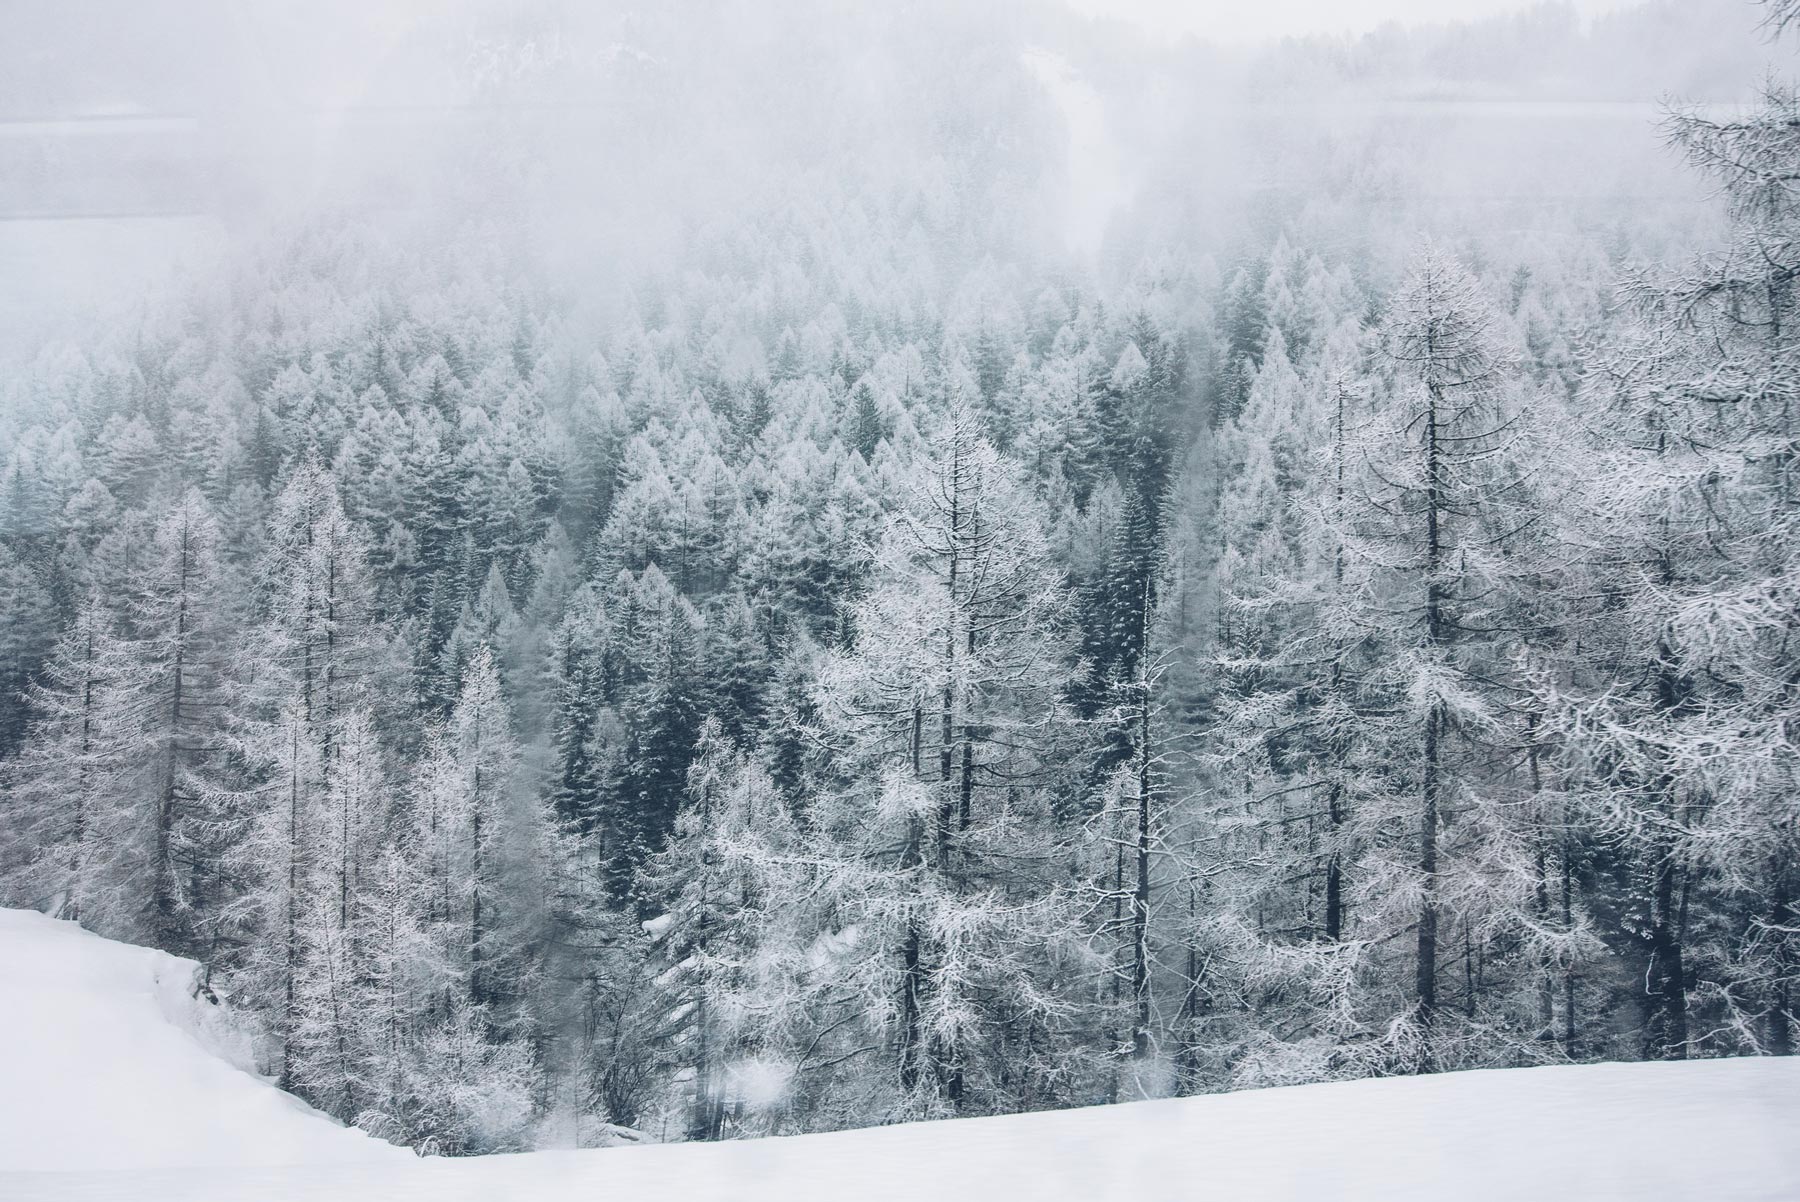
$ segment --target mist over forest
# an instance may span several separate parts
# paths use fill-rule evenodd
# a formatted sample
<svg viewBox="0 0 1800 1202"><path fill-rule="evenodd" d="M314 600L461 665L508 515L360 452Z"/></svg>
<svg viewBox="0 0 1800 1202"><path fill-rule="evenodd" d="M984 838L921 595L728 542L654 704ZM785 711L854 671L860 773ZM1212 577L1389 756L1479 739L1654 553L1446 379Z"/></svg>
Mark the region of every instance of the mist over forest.
<svg viewBox="0 0 1800 1202"><path fill-rule="evenodd" d="M0 900L199 961L209 993L254 1018L260 1069L318 1109L393 1142L441 1155L782 1134L1453 1069L1792 1054L1800 996L1800 378L1796 0L1657 0L1263 41L1177 37L1050 3L350 3L12 0L0 74Z"/></svg>

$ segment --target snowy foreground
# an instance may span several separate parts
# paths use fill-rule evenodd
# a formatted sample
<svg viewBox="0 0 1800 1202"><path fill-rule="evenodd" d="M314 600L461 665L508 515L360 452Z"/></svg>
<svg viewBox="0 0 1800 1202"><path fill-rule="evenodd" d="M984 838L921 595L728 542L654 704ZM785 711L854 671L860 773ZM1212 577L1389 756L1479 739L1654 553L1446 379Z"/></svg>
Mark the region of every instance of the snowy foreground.
<svg viewBox="0 0 1800 1202"><path fill-rule="evenodd" d="M756 1142L544 1152L463 1160L423 1160L340 1126L243 1070L246 1050L214 1006L191 997L194 965L164 954L111 942L32 913L0 913L0 1199L213 1199L459 1202L463 1200L849 1200L1090 1202L1095 1199L1364 1200L1579 1199L1583 1202L1794 1200L1800 1191L1800 1060L1721 1061L1484 1072L1294 1088L1013 1117L945 1122Z"/></svg>

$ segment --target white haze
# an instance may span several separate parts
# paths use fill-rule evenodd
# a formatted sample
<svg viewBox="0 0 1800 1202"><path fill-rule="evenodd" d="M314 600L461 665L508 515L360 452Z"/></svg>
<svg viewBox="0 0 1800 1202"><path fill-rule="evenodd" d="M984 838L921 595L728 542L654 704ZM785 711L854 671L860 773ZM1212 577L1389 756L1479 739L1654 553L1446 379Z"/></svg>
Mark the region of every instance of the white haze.
<svg viewBox="0 0 1800 1202"><path fill-rule="evenodd" d="M1387 24L1421 24L1516 14L1534 7L1534 0L1457 0L1451 5L1438 0L1267 0L1251 5L1209 0L1067 0L1071 8L1083 14L1127 22L1160 39L1177 40L1187 38L1249 45L1266 39L1324 34L1363 34ZM1585 18L1631 7L1634 0L1575 0L1571 7Z"/></svg>
<svg viewBox="0 0 1800 1202"><path fill-rule="evenodd" d="M810 179L865 185L956 168L943 140L984 139L979 122L1005 123L1009 161L991 164L1002 190L977 197L945 175L944 202L987 208L998 240L1037 241L1081 269L1203 239L1261 188L1304 206L1359 202L1335 169L1378 170L1406 146L1407 194L1430 199L1426 223L1471 200L1503 209L1493 230L1537 228L1547 209L1692 200L1692 184L1660 146L1657 102L1668 94L1737 100L1774 52L1752 35L1756 13L1741 0L1650 6L1622 56L1597 5L1539 7L1527 28L1515 5L1456 7L1458 15L1505 6L1514 25L1437 32L1437 50L1372 82L1319 66L1377 52L1405 64L1393 25L1355 43L1330 32L1425 14L1419 3L1242 5L1078 2L1094 19L1056 4L928 5L902 19L879 8L830 4L319 3L177 0L151 5L14 0L11 37L0 51L0 315L8 349L27 350L74 311L139 312L157 292L263 246L269 232L339 214L430 244L468 220L489 221L511 249L536 256L596 304L644 268L662 266L719 212L793 211ZM1167 37L1201 27L1235 44L1223 49ZM1263 47L1254 37L1317 29L1325 38Z"/></svg>

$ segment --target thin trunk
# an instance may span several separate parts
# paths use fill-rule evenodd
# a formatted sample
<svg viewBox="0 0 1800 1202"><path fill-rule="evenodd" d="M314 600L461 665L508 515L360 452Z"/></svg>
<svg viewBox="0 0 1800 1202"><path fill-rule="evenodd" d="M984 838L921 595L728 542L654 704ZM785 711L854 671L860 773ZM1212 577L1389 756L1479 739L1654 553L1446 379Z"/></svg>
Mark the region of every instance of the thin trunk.
<svg viewBox="0 0 1800 1202"><path fill-rule="evenodd" d="M1646 1055L1659 1059L1685 1059L1688 1039L1686 981L1682 932L1685 886L1675 836L1666 830L1652 839L1651 913L1647 935L1651 959L1645 976L1649 1011L1646 1026ZM1676 652L1665 639L1657 648L1661 665L1657 680L1657 710L1671 720L1685 707L1684 686L1674 668ZM1666 775L1655 784L1667 825L1672 828L1677 822L1676 783L1672 775ZM1665 581L1673 578L1671 566L1665 556Z"/></svg>
<svg viewBox="0 0 1800 1202"><path fill-rule="evenodd" d="M1326 866L1324 932L1326 940L1333 943L1341 942L1343 933L1342 867L1340 847L1343 823L1341 781L1333 780L1328 792L1329 847Z"/></svg>
<svg viewBox="0 0 1800 1202"><path fill-rule="evenodd" d="M301 848L300 817L300 737L302 722L297 721L291 726L288 852L288 884L286 896L287 929L285 986L286 1008L283 1035L283 1087L288 1088L291 1084L293 1034L297 1025L296 982L299 952L297 937ZM302 648L301 702L303 722L310 734L312 730L314 677L312 654L312 614L314 602L309 588L306 600L306 613L301 626ZM307 546L312 545L313 533L310 521L307 528Z"/></svg>
<svg viewBox="0 0 1800 1202"><path fill-rule="evenodd" d="M909 917L902 949L902 964L903 1018L899 1064L901 1086L908 1094L916 1089L920 1081L921 999L922 974L921 961L921 937L916 918Z"/></svg>
<svg viewBox="0 0 1800 1202"><path fill-rule="evenodd" d="M1142 620L1143 637L1139 663L1137 733L1137 782L1136 880L1133 895L1132 933L1134 950L1132 984L1136 1015L1133 1037L1133 1058L1141 1061L1149 1056L1151 1013L1149 948L1148 938L1151 878L1153 760L1151 735L1152 691L1149 662L1149 586L1146 580Z"/></svg>
<svg viewBox="0 0 1800 1202"><path fill-rule="evenodd" d="M397 962L399 958L399 912L398 883L391 863L389 869L389 895L387 909L387 952L388 962L385 966L387 1018L387 1053L385 1098L391 1107L397 1102L400 1090L399 1075L400 1015Z"/></svg>
<svg viewBox="0 0 1800 1202"><path fill-rule="evenodd" d="M172 855L172 831L177 803L181 732L184 722L186 649L188 628L188 590L191 571L189 537L185 530L181 542L177 584L178 596L170 697L169 730L164 749L164 774L157 802L155 830L153 904L164 947L174 946L176 901L175 870Z"/></svg>
<svg viewBox="0 0 1800 1202"><path fill-rule="evenodd" d="M712 1079L712 1055L705 972L705 960L708 948L710 917L710 786L700 796L701 840L700 883L694 952L701 974L695 992L695 1026L696 1044L694 1108L690 1125L690 1137L696 1140L715 1140L720 1137L722 1116Z"/></svg>
<svg viewBox="0 0 1800 1202"><path fill-rule="evenodd" d="M331 1003L339 1073L343 1091L344 1113L352 1117L359 1111L356 1101L355 1078L350 1059L348 1033L342 1003L338 960L343 951L343 941L347 939L347 932L325 932L328 950L326 961L328 977L327 984Z"/></svg>
<svg viewBox="0 0 1800 1202"><path fill-rule="evenodd" d="M1687 1014L1683 949L1679 931L1679 867L1669 839L1661 839L1652 886L1650 934L1650 964L1645 977L1651 1013L1646 1027L1647 1055L1657 1059L1684 1059L1687 1055Z"/></svg>
<svg viewBox="0 0 1800 1202"><path fill-rule="evenodd" d="M1179 1046L1176 1057L1176 1092L1183 1096L1199 1091L1201 1082L1198 1046L1198 1033L1201 1009L1201 976L1203 968L1199 950L1193 940L1193 933L1198 930L1200 877L1191 867L1198 862L1198 850L1194 836L1190 835L1187 850L1189 870L1186 882L1186 929L1189 935L1185 951L1184 995L1181 1008Z"/></svg>
<svg viewBox="0 0 1800 1202"><path fill-rule="evenodd" d="M1432 1071L1434 1063L1429 1042L1435 1019L1438 910L1435 901L1437 861L1438 810L1437 753L1437 716L1434 710L1427 718L1423 797L1420 833L1420 869L1423 893L1417 936L1415 991L1418 1018L1426 1042L1422 1050L1421 1071Z"/></svg>
<svg viewBox="0 0 1800 1202"><path fill-rule="evenodd" d="M1343 798L1343 775L1346 756L1343 737L1334 730L1330 736L1332 779L1328 794L1329 845L1326 868L1324 928L1326 940L1336 943L1342 941L1344 912L1343 897L1342 848L1344 819ZM1344 462L1346 393L1340 381L1338 388L1334 454L1335 482L1335 512L1341 522L1344 505ZM1342 596L1345 552L1341 541L1335 545L1333 571L1335 596ZM1331 692L1334 697L1341 696L1343 667L1341 650L1331 666Z"/></svg>
<svg viewBox="0 0 1800 1202"><path fill-rule="evenodd" d="M319 730L321 745L321 791L328 796L331 787L335 753L335 702L337 557L334 553L328 561L326 591L325 650L322 668L324 709ZM339 874L339 928L347 930L350 892L354 859L350 833L349 797L346 792L341 800L341 833Z"/></svg>
<svg viewBox="0 0 1800 1202"><path fill-rule="evenodd" d="M1576 1055L1576 981L1573 957L1565 955L1562 972L1563 1002L1563 1050L1566 1057L1573 1059ZM1563 817L1561 852L1561 899L1560 914L1562 929L1566 932L1572 930L1573 860L1573 840L1566 813Z"/></svg>
<svg viewBox="0 0 1800 1202"><path fill-rule="evenodd" d="M1540 923L1549 927L1551 920L1549 860L1550 824L1542 794L1542 783L1537 732L1538 715L1532 712L1527 718L1527 760L1529 776L1537 819L1535 862L1534 914ZM1539 1040L1547 1042L1555 1039L1554 1007L1555 977L1553 964L1547 962L1541 969L1538 992Z"/></svg>
<svg viewBox="0 0 1800 1202"><path fill-rule="evenodd" d="M482 857L482 842L483 834L479 734L477 732L476 756L472 779L472 796L471 845L472 853L471 876L472 897L469 954L470 966L470 1000L477 1006L482 1004L484 996L482 965L482 950L483 928L481 875L483 870ZM477 731L479 732L480 713L476 717Z"/></svg>
<svg viewBox="0 0 1800 1202"><path fill-rule="evenodd" d="M1423 783L1421 800L1419 865L1422 897L1417 936L1415 987L1417 1017L1422 1034L1420 1072L1430 1072L1436 1068L1431 1039L1436 1016L1437 906L1437 881L1440 769L1440 711L1434 701L1425 714ZM1439 407L1442 402L1441 385L1435 380L1428 381L1425 440L1427 501L1426 508L1427 531L1425 552L1427 641L1434 657L1444 642L1442 571L1443 553L1439 514L1444 502L1440 472ZM1431 355L1436 348L1428 344Z"/></svg>
<svg viewBox="0 0 1800 1202"><path fill-rule="evenodd" d="M1465 1016L1473 1020L1476 1013L1480 971L1470 921L1466 913L1463 920L1464 950L1464 974L1465 978L1464 1001Z"/></svg>
<svg viewBox="0 0 1800 1202"><path fill-rule="evenodd" d="M80 921L80 896L85 858L88 793L91 787L92 723L96 649L90 613L84 632L81 733L79 747L79 764L75 786L75 810L70 852L69 885L65 908L66 916L71 920Z"/></svg>
<svg viewBox="0 0 1800 1202"><path fill-rule="evenodd" d="M349 927L349 903L351 872L351 800L348 790L340 789L339 814L340 824L339 907L339 929L348 931Z"/></svg>
<svg viewBox="0 0 1800 1202"><path fill-rule="evenodd" d="M940 807L938 817L938 868L947 886L952 883L953 821L958 798L952 786L953 754L957 713L957 680L962 598L958 593L963 534L961 448L959 443L953 459L951 476L947 576L946 654L940 716ZM963 1089L961 1050L953 1040L938 1050L939 1072L944 1095L954 1108L960 1105Z"/></svg>
<svg viewBox="0 0 1800 1202"><path fill-rule="evenodd" d="M955 708L952 682L956 657L954 627L952 622L951 643L947 660L946 682L943 687L940 704L940 734L939 767L940 799L937 820L937 866L940 873L949 877L954 839L953 824L956 802L956 792L952 785L954 752Z"/></svg>
<svg viewBox="0 0 1800 1202"><path fill-rule="evenodd" d="M1768 928L1775 939L1773 987L1768 1019L1767 1045L1770 1055L1787 1056L1794 1053L1796 1019L1793 992L1796 928L1800 923L1800 906L1796 906L1793 862L1785 855L1778 855L1772 867L1774 879Z"/></svg>
<svg viewBox="0 0 1800 1202"><path fill-rule="evenodd" d="M961 744L961 767L960 772L958 832L967 832L971 826L974 779L974 739L969 727L965 724Z"/></svg>
<svg viewBox="0 0 1800 1202"><path fill-rule="evenodd" d="M901 950L902 970L901 985L901 1024L898 1057L899 1078L902 1089L910 1094L917 1086L919 1078L922 973L920 959L921 938L916 915L909 907ZM909 819L908 838L901 857L901 869L914 869L923 866L923 833L921 821L916 816ZM912 718L911 762L914 779L923 779L923 745L924 707L915 701Z"/></svg>
<svg viewBox="0 0 1800 1202"><path fill-rule="evenodd" d="M292 1087L292 1042L297 1023L296 979L298 974L298 903L300 870L299 723L294 720L291 724L287 884L285 901L286 939L284 949L285 970L284 974L285 1006L284 1010L281 1085L285 1090Z"/></svg>
<svg viewBox="0 0 1800 1202"><path fill-rule="evenodd" d="M1118 932L1125 931L1124 909L1125 851L1124 811L1114 798L1109 834L1115 857L1113 878L1111 885L1111 931ZM1124 1043L1117 1025L1122 1014L1122 966L1115 960L1108 983L1109 1005L1115 1024L1110 1034L1112 1066L1108 1092L1108 1103L1119 1101L1121 1079L1117 1053Z"/></svg>

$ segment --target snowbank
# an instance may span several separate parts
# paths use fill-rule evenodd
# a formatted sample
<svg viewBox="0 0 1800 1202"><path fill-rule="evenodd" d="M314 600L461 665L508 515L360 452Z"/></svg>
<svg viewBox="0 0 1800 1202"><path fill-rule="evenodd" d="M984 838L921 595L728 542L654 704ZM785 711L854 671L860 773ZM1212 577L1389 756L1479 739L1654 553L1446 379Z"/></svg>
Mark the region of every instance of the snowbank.
<svg viewBox="0 0 1800 1202"><path fill-rule="evenodd" d="M70 924L27 911L0 909L0 1170L129 1170L184 1166L311 1165L382 1158L411 1161L411 1154L339 1124L253 1074L248 1035L232 1025L222 1007L193 996L197 965L161 952L108 941ZM0 1179L0 1199L24 1196Z"/></svg>
<svg viewBox="0 0 1800 1202"><path fill-rule="evenodd" d="M1800 1197L1800 1060L1739 1060L1496 1071L1301 1087L1033 1115L924 1124L746 1143L632 1148L425 1161L342 1128L212 1054L205 1005L188 997L191 963L108 942L36 915L0 911L0 1199L254 1200L258 1202L560 1202L711 1202L970 1202L1217 1199L1227 1202L1462 1202L1538 1199L1548 1202L1789 1202Z"/></svg>

